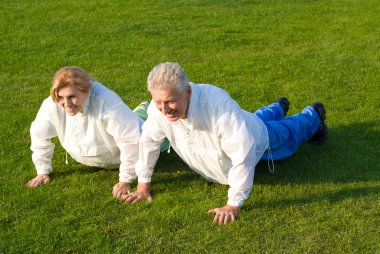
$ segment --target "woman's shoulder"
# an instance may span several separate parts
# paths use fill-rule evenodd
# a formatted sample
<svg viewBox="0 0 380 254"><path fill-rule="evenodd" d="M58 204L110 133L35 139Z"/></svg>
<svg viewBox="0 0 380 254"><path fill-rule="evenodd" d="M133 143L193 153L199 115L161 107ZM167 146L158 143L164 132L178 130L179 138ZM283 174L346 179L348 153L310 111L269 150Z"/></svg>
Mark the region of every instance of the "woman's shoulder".
<svg viewBox="0 0 380 254"><path fill-rule="evenodd" d="M46 111L51 111L61 108L61 107L58 103L54 102L51 96L50 96L46 98L45 98L42 103L41 108L42 109Z"/></svg>
<svg viewBox="0 0 380 254"><path fill-rule="evenodd" d="M119 103L121 100L120 96L118 94L107 87L98 82L94 82L92 85L91 97L95 100L99 100L103 101L107 103L111 103L115 102Z"/></svg>
<svg viewBox="0 0 380 254"><path fill-rule="evenodd" d="M125 111L126 110L130 110L126 103L124 102L118 94L105 86L97 82L93 84L92 89L90 97L90 107L94 109L91 109L96 112L100 111L103 112L116 109Z"/></svg>

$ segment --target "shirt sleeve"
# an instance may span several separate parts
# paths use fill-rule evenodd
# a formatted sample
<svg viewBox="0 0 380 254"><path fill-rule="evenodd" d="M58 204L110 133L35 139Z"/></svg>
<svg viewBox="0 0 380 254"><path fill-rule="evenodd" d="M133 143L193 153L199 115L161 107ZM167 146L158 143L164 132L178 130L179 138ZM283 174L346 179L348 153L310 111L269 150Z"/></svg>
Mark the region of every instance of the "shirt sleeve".
<svg viewBox="0 0 380 254"><path fill-rule="evenodd" d="M51 139L57 136L56 128L53 123L52 111L55 106L53 101L49 98L44 100L34 121L32 122L30 130L31 140L32 160L34 164L38 174L49 174L52 170L52 159L55 145L51 141Z"/></svg>
<svg viewBox="0 0 380 254"><path fill-rule="evenodd" d="M151 182L151 177L153 173L155 165L159 157L160 153L160 146L165 137L165 134L160 125L160 121L159 116L154 114L162 114L159 112L153 112L156 110L154 105L151 104L148 109L148 119L144 123L142 129L142 133L140 141L140 147L139 160L136 167L136 171L138 178L138 182L146 183Z"/></svg>
<svg viewBox="0 0 380 254"><path fill-rule="evenodd" d="M256 164L256 143L246 124L240 108L236 102L225 104L224 112L221 117L218 125L221 138L221 145L222 149L231 160L233 166L229 169L228 176L228 183L230 187L228 193L228 205L237 206L242 206L245 200L248 198L253 186L254 173Z"/></svg>
<svg viewBox="0 0 380 254"><path fill-rule="evenodd" d="M137 117L121 100L120 103L116 104L111 108L107 109L103 117L103 122L105 125L105 129L107 133L111 135L114 139L116 144L120 151L119 181L124 182L132 182L136 178L135 167L138 160L139 143L140 131L140 127L143 121Z"/></svg>

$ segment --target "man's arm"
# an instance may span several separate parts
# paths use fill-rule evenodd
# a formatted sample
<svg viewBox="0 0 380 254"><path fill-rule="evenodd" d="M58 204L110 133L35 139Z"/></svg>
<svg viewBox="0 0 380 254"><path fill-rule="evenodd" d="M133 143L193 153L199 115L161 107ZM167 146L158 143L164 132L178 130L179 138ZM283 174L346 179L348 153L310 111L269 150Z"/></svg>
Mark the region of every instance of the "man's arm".
<svg viewBox="0 0 380 254"><path fill-rule="evenodd" d="M143 129L140 139L139 152L139 157L138 161L136 165L136 173L138 177L138 184L137 189L135 192L125 195L120 198L121 201L127 203L135 203L141 200L146 199L150 202L153 200L150 194L150 190L151 186L150 184L155 165L159 157L160 153L160 146L162 141L165 137L164 133L160 129L153 125L149 118L144 124L142 129Z"/></svg>
<svg viewBox="0 0 380 254"><path fill-rule="evenodd" d="M215 213L214 222L221 224L226 224L230 221L235 221L241 206L248 197L252 189L253 183L255 164L256 166L256 147L254 139L247 127L240 109L237 104L229 105L229 106L218 125L218 133L221 137L221 146L226 155L231 159L232 165L228 173L228 181L230 188L228 192L228 201L225 206L209 210L209 213Z"/></svg>
<svg viewBox="0 0 380 254"><path fill-rule="evenodd" d="M221 224L228 224L229 222L230 221L235 222L237 218L238 213L240 209L240 207L238 206L234 206L226 205L223 207L211 209L207 212L210 214L215 214L213 222Z"/></svg>
<svg viewBox="0 0 380 254"><path fill-rule="evenodd" d="M152 198L150 192L150 183L138 183L137 189L135 192L123 195L120 198L121 201L125 203L136 203L144 199L145 199L149 202L152 202Z"/></svg>
<svg viewBox="0 0 380 254"><path fill-rule="evenodd" d="M150 192L151 186L151 177L153 173L154 167L158 159L160 151L160 142L154 142L144 131L140 141L140 147L139 151L140 155L138 163L136 165L136 172L138 176L138 185L136 191L120 197L120 200L125 203L136 203L144 199L151 203L152 199Z"/></svg>

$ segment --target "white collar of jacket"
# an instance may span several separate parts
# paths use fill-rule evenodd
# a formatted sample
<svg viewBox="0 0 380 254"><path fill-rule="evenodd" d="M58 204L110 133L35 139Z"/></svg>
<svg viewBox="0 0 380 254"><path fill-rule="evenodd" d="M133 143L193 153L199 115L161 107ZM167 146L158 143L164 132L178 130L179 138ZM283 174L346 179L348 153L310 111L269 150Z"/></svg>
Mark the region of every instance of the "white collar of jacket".
<svg viewBox="0 0 380 254"><path fill-rule="evenodd" d="M80 113L81 113L81 116L85 116L87 114L89 107L91 98L93 94L93 89L92 89L94 85L95 85L97 84L93 81L91 81L91 87L89 93L89 94L82 110Z"/></svg>
<svg viewBox="0 0 380 254"><path fill-rule="evenodd" d="M198 104L199 98L199 94L198 87L194 84L190 82L191 90L191 95L189 104L188 108L187 117L188 125L188 129L193 130L193 121L196 109L196 105Z"/></svg>

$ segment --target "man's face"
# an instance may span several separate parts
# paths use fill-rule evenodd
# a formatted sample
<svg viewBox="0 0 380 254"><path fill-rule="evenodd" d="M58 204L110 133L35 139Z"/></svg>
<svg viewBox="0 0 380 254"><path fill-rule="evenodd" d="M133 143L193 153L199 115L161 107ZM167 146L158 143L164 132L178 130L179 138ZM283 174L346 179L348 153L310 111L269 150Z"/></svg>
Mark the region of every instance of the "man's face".
<svg viewBox="0 0 380 254"><path fill-rule="evenodd" d="M180 93L175 89L165 89L161 90L157 89L153 89L150 91L153 100L156 106L161 112L161 113L165 115L169 121L173 122L179 119L183 119L187 118L187 113L191 95L191 86L184 93Z"/></svg>
<svg viewBox="0 0 380 254"><path fill-rule="evenodd" d="M73 116L77 114L79 112L81 112L88 97L89 92L84 92L78 89L74 86L66 86L64 87L59 89L57 95L58 100L58 104L62 106L67 114Z"/></svg>

